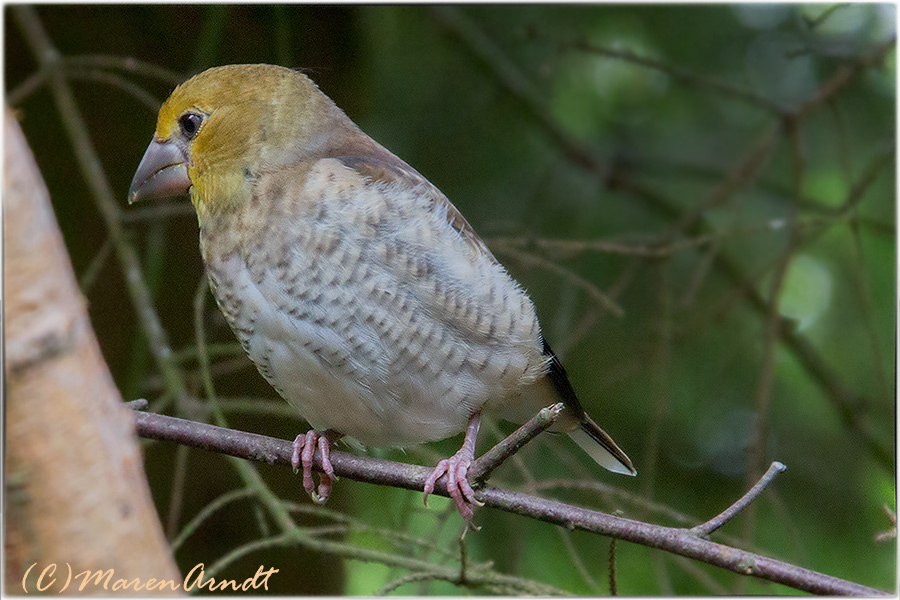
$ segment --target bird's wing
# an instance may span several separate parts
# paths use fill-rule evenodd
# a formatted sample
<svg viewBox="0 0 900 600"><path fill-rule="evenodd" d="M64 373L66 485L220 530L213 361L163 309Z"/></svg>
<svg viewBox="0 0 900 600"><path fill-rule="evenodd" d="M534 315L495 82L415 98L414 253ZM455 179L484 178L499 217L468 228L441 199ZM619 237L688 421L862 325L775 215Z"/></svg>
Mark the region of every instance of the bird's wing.
<svg viewBox="0 0 900 600"><path fill-rule="evenodd" d="M351 155L335 157L342 163L372 181L383 183L400 183L407 186L420 188L432 198L436 210L444 211L448 222L471 246L494 262L499 264L495 257L465 218L443 193L413 168L381 146L377 147L364 156L355 156Z"/></svg>

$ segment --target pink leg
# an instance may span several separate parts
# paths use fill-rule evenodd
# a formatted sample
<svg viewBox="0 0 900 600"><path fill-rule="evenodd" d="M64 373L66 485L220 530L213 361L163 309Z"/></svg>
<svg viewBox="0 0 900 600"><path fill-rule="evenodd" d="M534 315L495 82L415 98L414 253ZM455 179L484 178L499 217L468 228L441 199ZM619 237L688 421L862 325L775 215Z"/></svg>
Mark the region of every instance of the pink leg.
<svg viewBox="0 0 900 600"><path fill-rule="evenodd" d="M311 430L306 434L298 434L293 443L292 466L296 474L302 465L303 473L303 487L316 504L324 504L328 499L335 476L330 459L330 443L326 432L322 433ZM315 487L312 472L313 458L317 447L321 456L323 471L320 476L320 481L317 494Z"/></svg>
<svg viewBox="0 0 900 600"><path fill-rule="evenodd" d="M435 483L445 474L447 475L447 491L451 498L455 501L458 511L468 527L473 530L477 530L472 521L474 513L472 505L479 506L483 505L475 496L474 491L467 479L467 472L469 467L474 460L475 444L480 424L480 411L475 413L470 417L463 444L459 451L451 457L440 461L425 482L423 491L424 495L423 499L427 508L427 498L434 490Z"/></svg>

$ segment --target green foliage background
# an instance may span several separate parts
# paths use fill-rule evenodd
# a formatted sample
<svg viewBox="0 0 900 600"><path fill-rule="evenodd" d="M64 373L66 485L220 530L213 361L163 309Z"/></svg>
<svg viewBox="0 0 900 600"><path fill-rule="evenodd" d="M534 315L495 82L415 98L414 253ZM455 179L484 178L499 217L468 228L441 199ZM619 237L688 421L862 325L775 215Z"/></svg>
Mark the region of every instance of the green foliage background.
<svg viewBox="0 0 900 600"><path fill-rule="evenodd" d="M203 275L190 203L178 198L153 206L126 207L126 189L154 128L156 106L179 80L210 66L241 62L270 62L304 69L363 129L442 188L532 296L548 339L562 357L585 406L632 457L640 475L632 480L602 471L564 439L539 439L495 475L491 483L521 489L554 479L537 493L655 523L679 525L703 522L736 500L774 459L789 467L751 508L713 538L884 590L896 590L896 542L874 540L892 525L882 506L895 510L895 92L894 5L586 6L41 6L36 10L57 49L134 243L158 311L198 401L180 412L209 419L196 360L194 298ZM43 171L106 357L125 398L147 397L153 409L178 413L157 372L99 214L22 32L6 6L5 87ZM298 481L284 468L255 467L281 499L296 501L307 535L450 565L458 564L459 519L441 498L425 511L419 494L341 480L325 509L313 511ZM465 538L470 561L576 594L607 594L609 540L483 509L475 516L482 530ZM374 594L409 570L320 552L294 543L255 551L225 565L219 576L244 579L260 564L279 568L269 591L285 594ZM244 358L209 298L203 318L212 347L215 390L233 427L290 439L304 428ZM148 443L145 463L163 522L173 538L211 500L242 485L231 462L219 456ZM616 546L617 591L632 595L791 592L645 548L622 543ZM258 502L247 496L216 511L175 552L182 570L213 562L275 531ZM427 579L398 586L399 594L521 593L521 588L462 587ZM372 453L427 464L456 450L458 438L424 448ZM127 56L167 68L173 75L151 76L124 68ZM571 482L596 482L613 490L579 489Z"/></svg>

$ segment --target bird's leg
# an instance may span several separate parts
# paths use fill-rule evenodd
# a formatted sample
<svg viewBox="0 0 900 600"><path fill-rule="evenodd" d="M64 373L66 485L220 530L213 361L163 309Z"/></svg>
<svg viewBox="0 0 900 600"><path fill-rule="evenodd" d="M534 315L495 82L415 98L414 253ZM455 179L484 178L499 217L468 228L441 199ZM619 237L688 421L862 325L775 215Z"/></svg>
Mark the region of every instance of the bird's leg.
<svg viewBox="0 0 900 600"><path fill-rule="evenodd" d="M468 527L473 530L477 530L472 521L474 513L472 505L480 506L484 505L477 498L467 478L467 474L469 467L474 460L475 447L477 435L479 430L481 414L479 410L470 417L462 447L452 457L440 461L425 482L423 491L424 495L423 499L427 508L427 498L434 490L435 483L445 474L447 475L447 490L451 498L455 501L458 511Z"/></svg>
<svg viewBox="0 0 900 600"><path fill-rule="evenodd" d="M330 448L331 438L338 439L340 436L331 431L321 432L311 430L304 434L298 434L293 443L293 451L291 464L296 474L302 465L303 475L303 485L305 490L316 504L324 504L329 496L333 482L336 478L330 459ZM323 471L320 475L318 491L316 491L312 474L313 458L317 447L320 453Z"/></svg>

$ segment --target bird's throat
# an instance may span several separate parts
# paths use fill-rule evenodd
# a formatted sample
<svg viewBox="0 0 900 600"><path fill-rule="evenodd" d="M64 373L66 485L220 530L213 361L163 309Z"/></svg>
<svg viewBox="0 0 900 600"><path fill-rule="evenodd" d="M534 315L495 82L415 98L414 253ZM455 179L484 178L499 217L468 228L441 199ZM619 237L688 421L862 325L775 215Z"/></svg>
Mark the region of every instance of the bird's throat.
<svg viewBox="0 0 900 600"><path fill-rule="evenodd" d="M226 212L233 212L249 195L246 187L248 183L243 174L243 170L239 167L231 168L202 169L192 166L188 168L190 177L193 184L189 194L202 224L206 218L211 218Z"/></svg>

